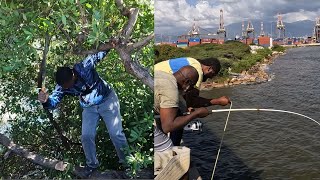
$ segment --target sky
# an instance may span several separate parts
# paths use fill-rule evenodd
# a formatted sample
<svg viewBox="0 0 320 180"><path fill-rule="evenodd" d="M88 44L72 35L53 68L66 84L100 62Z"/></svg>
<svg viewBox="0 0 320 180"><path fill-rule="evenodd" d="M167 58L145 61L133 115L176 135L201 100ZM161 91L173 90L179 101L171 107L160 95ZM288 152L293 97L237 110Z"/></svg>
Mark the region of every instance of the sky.
<svg viewBox="0 0 320 180"><path fill-rule="evenodd" d="M187 31L190 29L195 19L198 25L203 28L217 28L219 24L220 9L223 9L224 13L224 19L225 25L250 20L260 20L269 23L277 20L277 14L281 13L283 17L283 21L289 23L305 20L315 21L315 18L320 16L320 0L155 0L155 34L176 34L176 32Z"/></svg>

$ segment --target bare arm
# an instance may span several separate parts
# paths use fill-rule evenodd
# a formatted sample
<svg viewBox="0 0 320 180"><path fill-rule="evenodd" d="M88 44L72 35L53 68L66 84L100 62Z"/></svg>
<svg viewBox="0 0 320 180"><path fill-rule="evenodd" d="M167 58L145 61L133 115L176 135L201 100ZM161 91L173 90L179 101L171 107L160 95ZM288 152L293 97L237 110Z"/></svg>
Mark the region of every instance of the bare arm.
<svg viewBox="0 0 320 180"><path fill-rule="evenodd" d="M192 112L188 115L184 116L178 116L178 108L161 108L160 111L160 116L162 129L164 133L166 133L174 131L182 128L192 120L196 118L199 118L207 116L209 113L207 109L205 108L197 108Z"/></svg>
<svg viewBox="0 0 320 180"><path fill-rule="evenodd" d="M193 90L187 93L185 97L188 107L196 107L194 108L201 107L207 107L213 105L220 105L224 106L230 103L229 97L223 96L219 98L214 99L210 99L204 98L199 96L200 91L197 89L193 89Z"/></svg>

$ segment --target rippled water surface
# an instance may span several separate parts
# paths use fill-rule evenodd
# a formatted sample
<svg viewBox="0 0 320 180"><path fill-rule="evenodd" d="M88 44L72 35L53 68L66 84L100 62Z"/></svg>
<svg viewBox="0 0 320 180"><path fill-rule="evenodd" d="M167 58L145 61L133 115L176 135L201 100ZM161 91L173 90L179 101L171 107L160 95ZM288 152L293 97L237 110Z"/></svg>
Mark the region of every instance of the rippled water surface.
<svg viewBox="0 0 320 180"><path fill-rule="evenodd" d="M232 112L230 117L214 179L299 179L303 180L314 179L320 179L320 126L313 122L305 118L289 114L270 112ZM272 81L266 83L255 85L244 85L228 88L216 89L209 91L203 91L201 96L208 97L218 97L224 95L229 96L233 102L233 108L268 108L292 111L304 114L320 121L320 47L310 47L306 48L299 48L288 50L286 55L279 57L273 64L269 66L269 71L276 76ZM210 179L215 159L222 134L227 113L218 113L201 120L204 124L204 130L200 133L185 132L184 137L185 145L192 149L192 156L193 162L197 167L203 179Z"/></svg>

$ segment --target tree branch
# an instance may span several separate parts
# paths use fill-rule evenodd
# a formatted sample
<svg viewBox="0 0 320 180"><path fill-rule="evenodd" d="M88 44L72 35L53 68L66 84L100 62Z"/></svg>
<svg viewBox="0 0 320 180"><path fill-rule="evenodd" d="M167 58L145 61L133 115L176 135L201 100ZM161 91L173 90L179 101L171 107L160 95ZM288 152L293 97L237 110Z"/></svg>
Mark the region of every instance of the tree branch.
<svg viewBox="0 0 320 180"><path fill-rule="evenodd" d="M142 65L137 61L132 61L131 56L127 49L123 48L125 47L119 47L117 46L115 47L119 54L124 64L126 71L132 75L136 77L140 80L146 85L153 91L154 89L154 84L153 78L150 74L149 71L142 67Z"/></svg>
<svg viewBox="0 0 320 180"><path fill-rule="evenodd" d="M129 18L127 24L126 24L124 29L122 30L122 34L124 37L126 41L131 35L133 30L134 25L135 26L137 19L138 19L139 9L135 8L131 8L130 11Z"/></svg>
<svg viewBox="0 0 320 180"><path fill-rule="evenodd" d="M89 50L86 50L74 51L74 54L81 55L85 55L92 54L96 53L100 51L104 51L114 48L114 45L112 44L116 44L119 43L119 40L115 39L110 39L109 42L100 44L98 47L99 48L93 48Z"/></svg>
<svg viewBox="0 0 320 180"><path fill-rule="evenodd" d="M149 35L140 41L128 46L128 50L131 51L133 51L135 49L140 49L147 45L150 41L154 39L154 33L153 33Z"/></svg>
<svg viewBox="0 0 320 180"><path fill-rule="evenodd" d="M80 33L78 34L77 39L78 44L80 45L86 40L88 32L88 27L87 29L88 22L85 12L79 0L76 0L77 5L79 9L81 18L81 22L82 28Z"/></svg>
<svg viewBox="0 0 320 180"><path fill-rule="evenodd" d="M7 137L4 134L0 133L0 144L4 145L6 147L14 153L24 158L25 158L33 163L37 164L44 167L61 171L65 171L66 170L69 163L61 161L54 159L46 158L39 155L33 152L31 152L21 146L17 145L13 142Z"/></svg>
<svg viewBox="0 0 320 180"><path fill-rule="evenodd" d="M122 15L127 16L125 17L129 17L130 12L128 8L125 7L123 0L115 0L117 6Z"/></svg>
<svg viewBox="0 0 320 180"><path fill-rule="evenodd" d="M121 13L123 15L127 17L128 18L128 22L127 23L124 27L125 28L121 31L122 37L123 35L126 41L130 36L131 36L132 32L137 20L139 12L139 9L137 8L130 8L130 9L126 7L123 1L124 0L115 0L117 7Z"/></svg>
<svg viewBox="0 0 320 180"><path fill-rule="evenodd" d="M49 49L50 39L49 33L47 32L46 31L45 40L43 52L43 55L42 60L40 66L40 70L38 74L38 88L42 88L44 79L45 79L46 70L45 66L46 68L46 60Z"/></svg>
<svg viewBox="0 0 320 180"><path fill-rule="evenodd" d="M44 85L43 81L45 80L46 68L46 64L47 56L49 49L51 38L47 30L45 37L45 41L44 46L43 55L40 67L40 70L38 74L38 88L42 88L41 89L45 86ZM68 138L63 135L65 134L62 130L58 124L53 118L52 112L51 114L48 109L45 109L45 111L48 117L50 122L53 126L57 132L59 136L62 141L63 145L68 149L70 149L70 144L72 144L72 143Z"/></svg>
<svg viewBox="0 0 320 180"><path fill-rule="evenodd" d="M82 22L82 26L85 27L87 25L88 21L86 16L85 13L84 9L83 9L79 0L76 0L76 2L80 12Z"/></svg>
<svg viewBox="0 0 320 180"><path fill-rule="evenodd" d="M54 158L50 158L44 157L34 152L31 152L27 149L21 146L16 144L7 137L4 134L0 133L0 143L14 153L26 159L35 164L37 164L43 167L50 169L61 171L68 171L69 167L71 167L71 164L65 161L61 161ZM115 179L128 178L123 171L106 170L105 172L100 172L96 171L90 178L109 179ZM143 170L137 174L142 178L147 179L153 178L153 172L154 171L146 169L148 170ZM77 168L73 168L70 172L75 175L81 178L85 178L81 176L81 171L82 169Z"/></svg>
<svg viewBox="0 0 320 180"><path fill-rule="evenodd" d="M125 16L129 19L121 32L121 36L117 39L111 39L108 43L100 44L98 48L92 48L91 50L83 51L80 48L78 51L74 51L75 54L82 55L92 54L101 51L113 48L115 48L119 54L124 64L126 71L140 80L152 90L154 89L153 84L153 78L148 70L144 68L139 62L131 59L131 52L136 49L140 49L148 44L154 37L154 33L149 35L140 41L134 44L128 45L128 41L133 31L133 29L137 21L139 13L139 8L129 8L125 6L123 0L115 0L116 5L119 10L123 16ZM113 43L116 46L112 46L112 41Z"/></svg>
<svg viewBox="0 0 320 180"><path fill-rule="evenodd" d="M69 43L70 43L73 48L74 46L74 45L68 33L63 29L62 24L61 24L59 25L58 26L59 30L62 32L67 39Z"/></svg>

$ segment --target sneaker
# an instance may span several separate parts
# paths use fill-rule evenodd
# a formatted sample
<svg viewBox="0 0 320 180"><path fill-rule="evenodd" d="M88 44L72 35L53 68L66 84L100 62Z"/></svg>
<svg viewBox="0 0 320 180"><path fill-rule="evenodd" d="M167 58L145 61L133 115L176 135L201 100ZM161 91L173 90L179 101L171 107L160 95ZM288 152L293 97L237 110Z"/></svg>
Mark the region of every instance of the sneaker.
<svg viewBox="0 0 320 180"><path fill-rule="evenodd" d="M76 169L77 175L81 178L85 179L90 178L93 173L97 170L97 168L93 168L86 165L85 167L77 167Z"/></svg>

